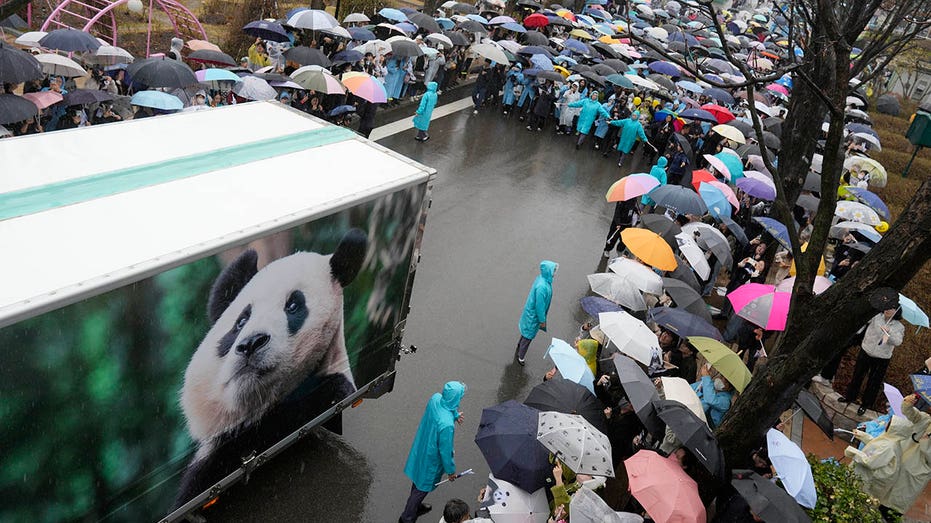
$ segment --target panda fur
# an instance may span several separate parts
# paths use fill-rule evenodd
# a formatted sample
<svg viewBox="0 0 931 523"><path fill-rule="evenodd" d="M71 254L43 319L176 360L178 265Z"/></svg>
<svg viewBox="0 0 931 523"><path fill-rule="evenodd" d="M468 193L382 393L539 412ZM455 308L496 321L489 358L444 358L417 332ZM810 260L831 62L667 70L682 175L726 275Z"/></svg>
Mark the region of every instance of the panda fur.
<svg viewBox="0 0 931 523"><path fill-rule="evenodd" d="M353 229L346 234L332 255L299 252L271 262L261 270L257 270L258 254L248 249L223 271L213 285L208 302L208 316L212 325L192 357L186 370L181 395L181 403L189 432L199 447L182 479L176 503L179 507L236 469L250 453L266 449L356 390L345 346L343 312L343 288L353 281L364 260L367 243L366 233ZM339 418L328 428L339 430Z"/></svg>

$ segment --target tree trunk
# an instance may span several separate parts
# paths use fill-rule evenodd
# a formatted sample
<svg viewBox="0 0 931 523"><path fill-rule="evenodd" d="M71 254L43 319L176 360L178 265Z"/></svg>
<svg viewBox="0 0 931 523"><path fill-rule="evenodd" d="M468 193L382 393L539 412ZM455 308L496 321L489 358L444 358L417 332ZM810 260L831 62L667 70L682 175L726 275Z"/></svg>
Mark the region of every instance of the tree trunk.
<svg viewBox="0 0 931 523"><path fill-rule="evenodd" d="M924 181L905 210L880 243L853 269L840 281L822 294L803 303L793 316L794 321L779 342L772 358L754 374L754 378L729 411L726 418L715 433L731 468L748 466L752 450L760 446L761 440L767 429L775 424L780 414L791 406L798 393L825 364L844 349L841 342L862 326L877 312L870 307L867 299L870 293L880 287L902 288L931 257L931 179Z"/></svg>

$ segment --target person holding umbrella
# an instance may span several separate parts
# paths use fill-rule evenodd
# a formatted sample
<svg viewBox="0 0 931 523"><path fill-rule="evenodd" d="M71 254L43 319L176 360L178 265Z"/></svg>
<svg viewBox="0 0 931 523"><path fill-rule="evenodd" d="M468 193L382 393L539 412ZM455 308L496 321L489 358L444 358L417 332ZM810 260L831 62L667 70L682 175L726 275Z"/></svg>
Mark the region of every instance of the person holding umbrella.
<svg viewBox="0 0 931 523"><path fill-rule="evenodd" d="M552 283L558 268L558 264L548 260L543 260L540 264L540 273L534 281L526 301L525 306L519 321L520 336L516 351L518 361L522 367L525 363L525 357L530 344L539 330L546 331L546 320L552 297Z"/></svg>
<svg viewBox="0 0 931 523"><path fill-rule="evenodd" d="M408 456L404 471L412 482L411 491L404 510L399 519L399 523L412 523L420 516L430 511L433 507L422 502L429 492L433 491L445 472L450 482L457 478L453 449L455 425L464 423L463 415L458 409L461 401L467 389L464 383L449 380L444 386L442 393L433 394L427 404Z"/></svg>
<svg viewBox="0 0 931 523"><path fill-rule="evenodd" d="M888 305L883 311L877 314L867 323L865 332L857 358L852 379L844 395L837 400L843 403L855 402L864 378L869 375L857 415L863 415L868 407L872 406L881 388L894 349L902 343L904 335L904 326L900 321L902 313L898 303L898 294L895 293L894 301L890 297Z"/></svg>
<svg viewBox="0 0 931 523"><path fill-rule="evenodd" d="M615 208L609 232L607 236L603 254L603 258L609 258L611 249L616 246L616 250L619 255L627 248L620 236L623 230L629 227L634 227L638 223L640 215L640 208L636 198L630 198L630 199L617 202Z"/></svg>
<svg viewBox="0 0 931 523"><path fill-rule="evenodd" d="M717 427L723 420L732 403L733 395L733 387L728 380L721 375L712 380L710 376L709 365L702 365L699 371L699 381L691 386L698 396L712 428Z"/></svg>

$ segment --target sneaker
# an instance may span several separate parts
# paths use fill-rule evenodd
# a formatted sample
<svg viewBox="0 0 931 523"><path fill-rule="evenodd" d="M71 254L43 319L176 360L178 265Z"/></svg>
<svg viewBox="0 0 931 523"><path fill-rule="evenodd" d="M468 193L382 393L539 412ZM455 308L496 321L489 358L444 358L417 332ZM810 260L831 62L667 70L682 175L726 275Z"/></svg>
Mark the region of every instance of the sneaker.
<svg viewBox="0 0 931 523"><path fill-rule="evenodd" d="M531 126L529 125L527 127L526 125L526 129L529 131L532 130Z"/></svg>
<svg viewBox="0 0 931 523"><path fill-rule="evenodd" d="M520 357L518 357L518 362L521 366L525 366L525 359Z"/></svg>
<svg viewBox="0 0 931 523"><path fill-rule="evenodd" d="M427 142L425 141L429 140L430 136L428 135L426 136L422 139L423 142Z"/></svg>
<svg viewBox="0 0 931 523"><path fill-rule="evenodd" d="M474 110L473 111L473 115L477 115L478 114L478 110L476 109Z"/></svg>
<svg viewBox="0 0 931 523"><path fill-rule="evenodd" d="M606 258L610 257L610 250L607 250L603 252L603 257Z"/></svg>
<svg viewBox="0 0 931 523"><path fill-rule="evenodd" d="M559 135L563 135L564 133L560 130L558 130L556 134Z"/></svg>
<svg viewBox="0 0 931 523"><path fill-rule="evenodd" d="M597 143L594 147L594 150L600 150L599 144L598 146Z"/></svg>
<svg viewBox="0 0 931 523"><path fill-rule="evenodd" d="M437 93L438 96L443 94L443 91L442 90L438 90Z"/></svg>
<svg viewBox="0 0 931 523"><path fill-rule="evenodd" d="M539 126L536 130L539 132L543 131L542 130L541 126L540 128Z"/></svg>
<svg viewBox="0 0 931 523"><path fill-rule="evenodd" d="M860 416L864 416L867 410L866 407L862 407L858 408L857 413Z"/></svg>

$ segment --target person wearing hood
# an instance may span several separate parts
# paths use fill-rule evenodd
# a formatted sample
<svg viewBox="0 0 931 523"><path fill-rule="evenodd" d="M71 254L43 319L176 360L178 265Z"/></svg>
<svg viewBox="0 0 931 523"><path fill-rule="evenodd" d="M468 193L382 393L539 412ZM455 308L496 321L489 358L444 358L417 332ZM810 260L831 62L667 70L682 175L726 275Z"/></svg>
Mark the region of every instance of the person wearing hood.
<svg viewBox="0 0 931 523"><path fill-rule="evenodd" d="M558 134L569 134L574 120L579 113L580 109L576 107L570 108L569 105L577 101L582 97L578 89L578 84L574 82L562 92L559 103L560 110L558 130Z"/></svg>
<svg viewBox="0 0 931 523"><path fill-rule="evenodd" d="M614 120L609 123L620 128L617 149L619 153L618 167L622 167L625 157L629 155L638 139L649 144L646 137L643 127L639 120L640 116L640 112L635 110L630 114L630 118L621 120Z"/></svg>
<svg viewBox="0 0 931 523"><path fill-rule="evenodd" d="M386 68L385 85L389 104L395 104L400 97L403 86L403 79L405 75L406 58L402 57L396 57L392 56L386 60Z"/></svg>
<svg viewBox="0 0 931 523"><path fill-rule="evenodd" d="M519 323L520 336L516 352L519 364L524 365L526 354L530 344L539 330L546 331L547 312L550 306L552 295L552 283L558 268L558 264L549 260L545 260L540 263L540 273L534 281L527 298Z"/></svg>
<svg viewBox="0 0 931 523"><path fill-rule="evenodd" d="M182 58L181 52L184 44L184 41L180 38L175 37L171 39L170 50L166 53L167 57L181 62Z"/></svg>
<svg viewBox="0 0 931 523"><path fill-rule="evenodd" d="M660 156L656 163L649 172L649 174L658 180L661 186L667 184L667 175L666 168L668 161L665 156ZM656 204L649 196L645 195L641 198L641 203L646 206L652 206Z"/></svg>
<svg viewBox="0 0 931 523"><path fill-rule="evenodd" d="M931 476L931 439L929 439L928 426L931 422L931 415L915 409L915 404L918 400L918 396L913 394L903 399L902 407L903 413L909 416L909 421L914 420L907 445L903 451L899 471L885 498L880 498L882 508L887 507L904 514L913 506L917 498L924 490Z"/></svg>
<svg viewBox="0 0 931 523"><path fill-rule="evenodd" d="M502 104L504 108L503 113L506 117L511 110L516 100L515 90L523 82L524 76L522 72L522 65L519 63L515 63L507 74L503 90Z"/></svg>
<svg viewBox="0 0 931 523"><path fill-rule="evenodd" d="M459 381L450 381L445 384L442 393L433 394L427 404L409 453L404 472L412 482L411 491L403 512L399 519L399 523L412 523L420 516L430 511L432 507L422 502L429 492L433 491L445 473L450 481L457 479L453 448L455 425L463 423L463 415L458 409L467 387Z"/></svg>
<svg viewBox="0 0 931 523"><path fill-rule="evenodd" d="M846 448L844 454L851 459L854 472L863 480L863 491L878 499L882 505L887 506L891 490L895 483L901 467L904 450L913 444L911 437L913 433L913 424L905 418L898 416L892 416L885 431L875 438L860 430L853 431L856 438L865 443L864 447L860 450L852 446Z"/></svg>
<svg viewBox="0 0 931 523"><path fill-rule="evenodd" d="M579 137L576 144L577 151L584 142L591 131L595 121L599 116L606 118L610 118L610 114L598 100L598 91L592 91L589 96L568 104L567 107L572 108L580 108L579 116L576 127Z"/></svg>
<svg viewBox="0 0 931 523"><path fill-rule="evenodd" d="M698 396L711 428L716 428L723 420L732 403L733 395L733 386L722 376L718 376L712 381L708 365L702 365L699 371L700 380L691 386Z"/></svg>
<svg viewBox="0 0 931 523"><path fill-rule="evenodd" d="M429 139L428 131L432 114L437 102L437 95L438 83L430 81L427 85L427 90L421 99L420 104L413 119L414 126L418 129L415 139L424 142Z"/></svg>

